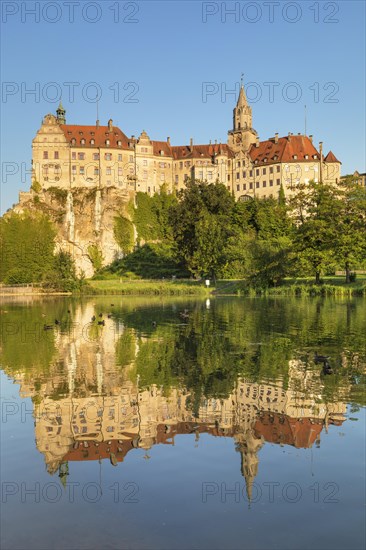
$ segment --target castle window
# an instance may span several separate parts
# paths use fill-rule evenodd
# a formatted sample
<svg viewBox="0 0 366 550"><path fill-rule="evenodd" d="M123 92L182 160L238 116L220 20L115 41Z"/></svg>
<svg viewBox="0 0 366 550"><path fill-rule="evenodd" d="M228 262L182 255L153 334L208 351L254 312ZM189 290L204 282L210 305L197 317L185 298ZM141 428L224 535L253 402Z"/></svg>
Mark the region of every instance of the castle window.
<svg viewBox="0 0 366 550"><path fill-rule="evenodd" d="M130 155L129 158L129 162L132 163L133 161L133 155Z"/></svg>
<svg viewBox="0 0 366 550"><path fill-rule="evenodd" d="M237 187L237 191L240 191L240 185L239 184L235 187Z"/></svg>
<svg viewBox="0 0 366 550"><path fill-rule="evenodd" d="M266 173L266 168L265 169L264 167L262 172L264 176Z"/></svg>
<svg viewBox="0 0 366 550"><path fill-rule="evenodd" d="M93 153L93 160L99 160L99 153Z"/></svg>
<svg viewBox="0 0 366 550"><path fill-rule="evenodd" d="M306 154L305 157L306 160L310 157Z"/></svg>
<svg viewBox="0 0 366 550"><path fill-rule="evenodd" d="M253 170L250 170L249 172L249 176L252 177L253 177Z"/></svg>
<svg viewBox="0 0 366 550"><path fill-rule="evenodd" d="M110 141L108 138L105 142L106 146L109 146L110 145Z"/></svg>
<svg viewBox="0 0 366 550"><path fill-rule="evenodd" d="M259 176L260 172L260 170L258 169L256 169L256 175Z"/></svg>
<svg viewBox="0 0 366 550"><path fill-rule="evenodd" d="M313 154L313 159L317 159L318 158L316 154L314 156Z"/></svg>
<svg viewBox="0 0 366 550"><path fill-rule="evenodd" d="M80 175L84 175L85 171L84 166L80 166L79 171Z"/></svg>
<svg viewBox="0 0 366 550"><path fill-rule="evenodd" d="M179 176L177 175L175 175L175 183L178 184L179 182Z"/></svg>
<svg viewBox="0 0 366 550"><path fill-rule="evenodd" d="M105 153L105 160L110 161L112 160L112 154L110 153Z"/></svg>
<svg viewBox="0 0 366 550"><path fill-rule="evenodd" d="M262 160L265 162L267 162L267 158L266 157Z"/></svg>
<svg viewBox="0 0 366 550"><path fill-rule="evenodd" d="M143 179L146 180L148 179L148 174L146 170L144 170L143 173Z"/></svg>
<svg viewBox="0 0 366 550"><path fill-rule="evenodd" d="M276 182L276 183L279 187L280 183L280 179L277 179Z"/></svg>
<svg viewBox="0 0 366 550"><path fill-rule="evenodd" d="M272 188L273 184L273 180L270 180L270 185Z"/></svg>
<svg viewBox="0 0 366 550"><path fill-rule="evenodd" d="M213 178L213 173L212 171L208 171L208 180L212 180Z"/></svg>
<svg viewBox="0 0 366 550"><path fill-rule="evenodd" d="M237 180L240 179L240 174L238 171L236 174L236 178Z"/></svg>
<svg viewBox="0 0 366 550"><path fill-rule="evenodd" d="M160 150L160 155L163 156L164 156L164 151L162 150Z"/></svg>
<svg viewBox="0 0 366 550"><path fill-rule="evenodd" d="M256 188L259 188L259 182L256 182Z"/></svg>
<svg viewBox="0 0 366 550"><path fill-rule="evenodd" d="M293 159L297 160L295 159L297 159L297 155L293 155Z"/></svg>
<svg viewBox="0 0 366 550"><path fill-rule="evenodd" d="M97 175L95 176L99 175L99 170L96 166L94 169L94 175Z"/></svg>
<svg viewBox="0 0 366 550"><path fill-rule="evenodd" d="M246 178L246 171L243 171L243 178Z"/></svg>
<svg viewBox="0 0 366 550"><path fill-rule="evenodd" d="M143 166L147 166L147 160L143 160Z"/></svg>
<svg viewBox="0 0 366 550"><path fill-rule="evenodd" d="M122 154L118 154L118 161L120 161L121 163L122 159Z"/></svg>
<svg viewBox="0 0 366 550"><path fill-rule="evenodd" d="M253 189L253 183L250 183L250 189Z"/></svg>
<svg viewBox="0 0 366 550"><path fill-rule="evenodd" d="M91 145L94 145L95 144L95 140L93 139L91 139L90 142Z"/></svg>
<svg viewBox="0 0 366 550"><path fill-rule="evenodd" d="M243 184L243 190L246 190L247 186L246 184Z"/></svg>
<svg viewBox="0 0 366 550"><path fill-rule="evenodd" d="M230 181L230 174L228 174L228 181Z"/></svg>
<svg viewBox="0 0 366 550"><path fill-rule="evenodd" d="M54 153L54 159L59 159L59 153L60 152L56 151Z"/></svg>
<svg viewBox="0 0 366 550"><path fill-rule="evenodd" d="M273 174L273 167L270 167L269 172L271 174Z"/></svg>
<svg viewBox="0 0 366 550"><path fill-rule="evenodd" d="M277 173L280 172L280 166L277 166L277 171L276 169Z"/></svg>
<svg viewBox="0 0 366 550"><path fill-rule="evenodd" d="M85 160L85 153L78 153L78 159L81 160Z"/></svg>
<svg viewBox="0 0 366 550"><path fill-rule="evenodd" d="M44 151L43 154L43 159L48 159L48 151Z"/></svg>
<svg viewBox="0 0 366 550"><path fill-rule="evenodd" d="M276 155L272 158L275 160L279 159L278 158L278 156Z"/></svg>
<svg viewBox="0 0 366 550"><path fill-rule="evenodd" d="M75 176L76 172L76 167L74 164L72 167L72 174L74 174Z"/></svg>
<svg viewBox="0 0 366 550"><path fill-rule="evenodd" d="M266 181L263 181L263 187L266 187L267 183L266 185Z"/></svg>
<svg viewBox="0 0 366 550"><path fill-rule="evenodd" d="M85 145L85 139L81 139L81 145Z"/></svg>
<svg viewBox="0 0 366 550"><path fill-rule="evenodd" d="M71 143L73 145L77 144L76 143L76 139L74 138L72 138Z"/></svg>
<svg viewBox="0 0 366 550"><path fill-rule="evenodd" d="M118 139L117 145L120 147L122 144L123 143L119 140Z"/></svg>
<svg viewBox="0 0 366 550"><path fill-rule="evenodd" d="M161 173L160 176L160 181L164 182L165 180L165 173Z"/></svg>
<svg viewBox="0 0 366 550"><path fill-rule="evenodd" d="M181 160L179 163L179 168L182 169L183 167L183 163Z"/></svg>
<svg viewBox="0 0 366 550"><path fill-rule="evenodd" d="M119 167L118 170L118 176L122 176L123 172L123 169Z"/></svg>
<svg viewBox="0 0 366 550"><path fill-rule="evenodd" d="M106 175L111 175L111 167L107 167L106 170Z"/></svg>
<svg viewBox="0 0 366 550"><path fill-rule="evenodd" d="M240 167L241 165L240 161L238 161L237 166Z"/></svg>

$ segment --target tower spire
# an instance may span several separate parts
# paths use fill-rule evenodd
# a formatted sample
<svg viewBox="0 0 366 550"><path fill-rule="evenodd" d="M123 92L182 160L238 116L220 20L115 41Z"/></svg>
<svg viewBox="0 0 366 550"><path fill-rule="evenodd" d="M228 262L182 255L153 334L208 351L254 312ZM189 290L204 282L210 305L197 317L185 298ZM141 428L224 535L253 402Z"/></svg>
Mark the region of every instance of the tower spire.
<svg viewBox="0 0 366 550"><path fill-rule="evenodd" d="M63 107L61 99L59 105L59 106L57 110L56 109L57 118L57 122L60 124L66 124L66 111Z"/></svg>

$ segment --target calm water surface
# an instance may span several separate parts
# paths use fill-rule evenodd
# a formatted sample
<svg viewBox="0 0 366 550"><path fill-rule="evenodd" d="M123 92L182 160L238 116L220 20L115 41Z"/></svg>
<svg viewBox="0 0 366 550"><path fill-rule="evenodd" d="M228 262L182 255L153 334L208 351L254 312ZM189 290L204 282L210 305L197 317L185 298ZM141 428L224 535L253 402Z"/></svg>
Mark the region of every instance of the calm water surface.
<svg viewBox="0 0 366 550"><path fill-rule="evenodd" d="M125 549L359 549L365 546L365 444L366 300L219 298L199 301L125 298L115 296L82 300L56 299L2 301L1 378L2 416L1 421L2 549ZM316 353L330 359L315 360Z"/></svg>

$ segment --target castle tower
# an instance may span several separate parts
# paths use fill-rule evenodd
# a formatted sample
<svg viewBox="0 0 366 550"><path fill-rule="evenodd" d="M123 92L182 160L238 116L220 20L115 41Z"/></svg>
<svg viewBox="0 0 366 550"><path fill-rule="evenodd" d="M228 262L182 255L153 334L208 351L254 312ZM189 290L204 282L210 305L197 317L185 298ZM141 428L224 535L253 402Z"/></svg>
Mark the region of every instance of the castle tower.
<svg viewBox="0 0 366 550"><path fill-rule="evenodd" d="M62 104L61 100L58 108L56 112L57 116L57 122L60 124L66 124L66 112L62 105Z"/></svg>
<svg viewBox="0 0 366 550"><path fill-rule="evenodd" d="M233 111L233 129L238 130L242 129L245 130L252 127L252 109L248 104L243 84L241 86L240 91L238 99L237 104Z"/></svg>
<svg viewBox="0 0 366 550"><path fill-rule="evenodd" d="M246 490L248 501L250 502L252 498L253 483L258 473L258 468L259 460L257 455L264 442L262 438L255 437L253 431L250 427L244 434L239 434L235 437L236 441L236 450L240 452L241 458L241 471L246 483Z"/></svg>
<svg viewBox="0 0 366 550"><path fill-rule="evenodd" d="M252 109L248 104L243 84L242 83L240 90L236 106L233 111L233 129L229 131L228 145L236 152L241 151L246 152L250 147L256 141L257 133L252 127Z"/></svg>

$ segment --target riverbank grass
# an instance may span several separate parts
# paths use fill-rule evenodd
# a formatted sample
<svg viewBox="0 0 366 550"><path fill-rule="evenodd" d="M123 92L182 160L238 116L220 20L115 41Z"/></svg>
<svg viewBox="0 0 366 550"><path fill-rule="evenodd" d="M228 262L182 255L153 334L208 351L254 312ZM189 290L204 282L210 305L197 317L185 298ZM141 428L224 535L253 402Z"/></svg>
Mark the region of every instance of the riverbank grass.
<svg viewBox="0 0 366 550"><path fill-rule="evenodd" d="M127 280L112 279L108 280L88 280L88 287L85 291L85 294L105 295L106 294L133 295L162 295L181 296L185 295L190 296L194 295L203 296L210 294L210 289L206 288L204 282L175 280Z"/></svg>

